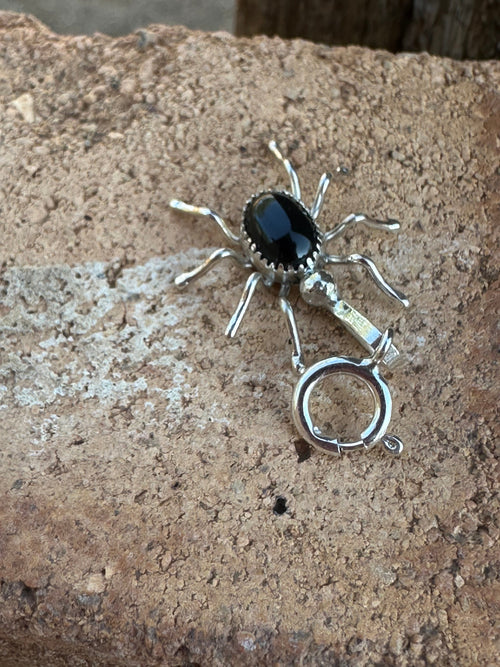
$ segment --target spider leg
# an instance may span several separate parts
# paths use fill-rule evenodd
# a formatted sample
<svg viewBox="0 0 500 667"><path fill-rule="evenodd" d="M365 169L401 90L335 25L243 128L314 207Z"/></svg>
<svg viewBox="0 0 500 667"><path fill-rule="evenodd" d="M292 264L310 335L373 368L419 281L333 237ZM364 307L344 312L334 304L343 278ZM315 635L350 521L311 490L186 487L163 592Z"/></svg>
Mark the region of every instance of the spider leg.
<svg viewBox="0 0 500 667"><path fill-rule="evenodd" d="M409 303L408 299L403 293L389 285L382 276L372 259L364 255L358 254L354 254L346 256L327 255L323 258L326 264L357 264L365 267L375 283L385 294L401 303L403 306L408 307Z"/></svg>
<svg viewBox="0 0 500 667"><path fill-rule="evenodd" d="M293 348L292 357L292 365L294 369L299 375L303 373L305 369L304 359L303 357L299 335L293 309L287 297L290 289L288 285L283 285L279 297L280 305L281 309L285 316L290 337L292 341Z"/></svg>
<svg viewBox="0 0 500 667"><path fill-rule="evenodd" d="M178 275L175 279L175 284L179 287L184 287L207 272L214 264L223 259L228 258L232 259L245 268L250 268L251 264L244 256L229 248L220 248L212 253L203 263L191 271Z"/></svg>
<svg viewBox="0 0 500 667"><path fill-rule="evenodd" d="M348 216L331 230L324 235L324 243L328 242L345 231L347 227L351 226L354 224L362 224L373 229L393 232L400 229L400 224L397 220L380 221L359 213L357 214L351 214Z"/></svg>
<svg viewBox="0 0 500 667"><path fill-rule="evenodd" d="M290 161L284 157L281 151L276 142L273 139L268 145L271 151L275 156L283 165L290 179L292 193L296 200L301 200L301 191L298 176Z"/></svg>
<svg viewBox="0 0 500 667"><path fill-rule="evenodd" d="M169 204L171 208L187 213L210 218L217 224L227 239L234 244L238 244L240 240L238 236L232 232L221 217L217 213L210 209L205 207L200 207L191 205L173 198Z"/></svg>
<svg viewBox="0 0 500 667"><path fill-rule="evenodd" d="M331 173L327 172L321 176L318 187L315 197L314 202L310 210L311 215L314 221L316 221L319 215L322 208L326 192L331 181L332 177Z"/></svg>
<svg viewBox="0 0 500 667"><path fill-rule="evenodd" d="M258 284L262 279L262 275L258 272L253 272L248 278L243 291L240 301L227 326L225 333L228 337L234 337L245 314L252 297Z"/></svg>

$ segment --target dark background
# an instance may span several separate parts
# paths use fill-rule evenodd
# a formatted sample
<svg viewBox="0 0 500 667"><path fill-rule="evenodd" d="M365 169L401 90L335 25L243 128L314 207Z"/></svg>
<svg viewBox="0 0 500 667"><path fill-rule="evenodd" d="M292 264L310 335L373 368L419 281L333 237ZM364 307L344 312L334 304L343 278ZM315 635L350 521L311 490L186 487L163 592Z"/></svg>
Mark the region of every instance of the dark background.
<svg viewBox="0 0 500 667"><path fill-rule="evenodd" d="M241 36L251 36L257 34L278 35L286 38L301 37L312 41L338 45L356 44L392 51L426 52L458 59L497 59L500 54L500 0L218 0L81 0L0 0L0 8L33 14L57 32L72 34L101 32L111 35L123 35L152 23L181 24L191 28L207 31L225 30Z"/></svg>

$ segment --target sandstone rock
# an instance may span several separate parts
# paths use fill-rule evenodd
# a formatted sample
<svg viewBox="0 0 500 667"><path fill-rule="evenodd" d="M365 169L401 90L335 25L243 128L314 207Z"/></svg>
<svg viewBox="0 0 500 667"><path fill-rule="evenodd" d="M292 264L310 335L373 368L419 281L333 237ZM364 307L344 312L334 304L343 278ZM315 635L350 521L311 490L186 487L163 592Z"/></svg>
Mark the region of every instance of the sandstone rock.
<svg viewBox="0 0 500 667"><path fill-rule="evenodd" d="M263 38L249 40L152 25L147 46L137 37L57 37L31 18L1 12L0 141L1 276L0 299L0 653L2 665L236 665L288 664L487 665L496 663L494 618L498 611L496 470L497 400L495 381L499 218L498 199L499 63L455 62L423 55L400 55ZM192 267L222 242L216 227L168 211L171 196L210 206L237 225L244 202L253 191L287 182L265 145L275 137L298 166L306 202L312 199L321 170L346 167L333 183L320 220L326 229L354 210L403 221L397 238L354 230L338 243L339 252L362 252L373 256L388 279L408 293L412 305L405 313L378 293L361 269L337 272L341 292L380 327L394 325L408 364L390 378L396 406L391 427L406 443L405 455L396 460L380 449L337 459L309 451L294 433L290 412L291 388L290 350L274 293L257 293L237 339L228 341L222 333L241 293L245 272L222 264L184 292L175 290L173 276ZM361 355L360 347L327 316L297 300L296 309L308 363L332 354ZM11 107L23 94L32 96L36 117L29 123Z"/></svg>

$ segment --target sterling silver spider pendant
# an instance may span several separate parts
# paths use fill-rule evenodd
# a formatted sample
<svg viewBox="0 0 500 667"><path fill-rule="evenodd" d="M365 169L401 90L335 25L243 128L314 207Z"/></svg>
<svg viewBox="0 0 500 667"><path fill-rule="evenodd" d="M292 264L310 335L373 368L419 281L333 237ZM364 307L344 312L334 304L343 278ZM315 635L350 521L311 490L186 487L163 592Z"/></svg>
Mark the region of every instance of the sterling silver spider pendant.
<svg viewBox="0 0 500 667"><path fill-rule="evenodd" d="M190 205L176 199L170 201L172 209L212 219L216 223L232 247L223 247L214 252L198 267L177 277L175 282L178 287L184 287L201 276L220 260L229 258L252 271L247 280L239 303L226 328L226 335L234 337L246 312L256 288L261 283L268 288L275 283L280 284L279 301L293 346L292 365L299 376L292 398L292 415L298 431L307 442L328 453L337 453L362 448L368 449L380 441L390 453L400 454L404 446L398 437L386 433L391 418L392 402L388 386L380 372L379 365L391 366L400 355L392 343L393 332L390 328L383 333L339 296L334 277L324 269L333 264L357 264L365 268L378 287L387 295L406 307L409 303L404 294L387 283L370 257L359 254L341 256L328 253L329 243L352 225L361 224L377 230L396 231L400 226L396 220L380 221L361 214L351 214L328 232L322 232L317 223L332 176L329 172L322 174L312 207L308 208L302 201L298 176L289 160L284 157L275 141L271 141L268 147L284 167L290 180L291 192L272 188L252 195L245 204L239 234L235 234L220 216L209 208ZM374 411L372 421L356 440L348 442L323 432L313 422L309 405L312 391L317 383L332 374L351 375L365 384L373 397ZM291 288L297 284L302 298L309 304L327 308L369 352L368 358L332 357L321 361L306 369L294 313L288 298Z"/></svg>

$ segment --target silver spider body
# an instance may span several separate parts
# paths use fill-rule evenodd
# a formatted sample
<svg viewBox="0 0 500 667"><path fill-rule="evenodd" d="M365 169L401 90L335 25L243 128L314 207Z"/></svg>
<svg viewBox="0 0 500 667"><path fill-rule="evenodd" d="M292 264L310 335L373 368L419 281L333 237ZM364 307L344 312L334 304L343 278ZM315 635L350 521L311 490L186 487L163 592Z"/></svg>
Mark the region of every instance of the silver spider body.
<svg viewBox="0 0 500 667"><path fill-rule="evenodd" d="M349 227L360 224L373 229L393 232L399 229L399 222L394 220L380 221L361 213L351 214L329 231L323 232L317 223L332 176L327 172L322 175L312 204L309 208L302 200L298 175L289 160L285 158L275 141L271 141L268 147L284 167L290 180L290 191L274 189L253 196L247 201L238 235L233 232L219 214L206 207L194 206L175 199L170 200L170 206L176 210L210 219L217 224L230 246L215 250L200 266L178 276L175 281L177 287L184 287L204 274L222 259L231 259L243 267L252 270L246 282L240 301L227 326L225 334L231 337L235 336L257 287L262 282L267 288L276 283L280 284L279 301L293 345L292 362L293 368L301 375L305 368L299 335L293 309L288 298L291 287L295 284L299 285L301 295L307 303L324 307L331 311L372 354L381 341L382 333L360 314L339 298L334 280L325 270L327 266L336 264L359 265L366 269L375 283L384 293L404 306L409 305L406 296L385 281L372 259L362 254L336 255L328 251L329 244ZM314 229L315 246L304 263L292 266L278 263L271 257L265 257L245 225L245 213L259 195L284 196L302 212ZM384 360L387 366L399 356L396 348L390 344Z"/></svg>

